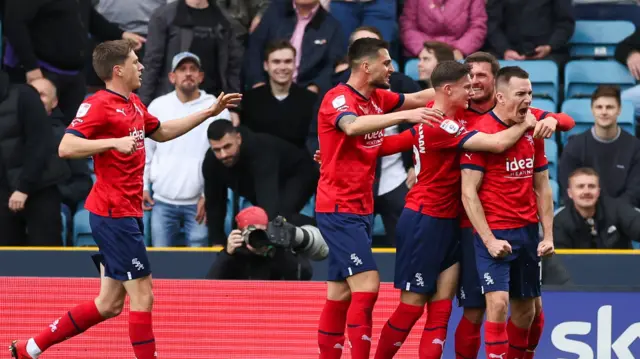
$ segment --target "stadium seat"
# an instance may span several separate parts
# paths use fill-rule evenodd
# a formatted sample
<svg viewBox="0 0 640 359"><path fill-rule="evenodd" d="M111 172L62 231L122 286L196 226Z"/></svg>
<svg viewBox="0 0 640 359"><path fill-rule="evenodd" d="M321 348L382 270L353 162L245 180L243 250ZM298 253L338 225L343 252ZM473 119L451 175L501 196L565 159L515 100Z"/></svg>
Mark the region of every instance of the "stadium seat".
<svg viewBox="0 0 640 359"><path fill-rule="evenodd" d="M545 139L544 144L545 142L545 152L548 162L548 167L549 175L551 179L557 180L557 171L559 158L558 157L558 147L556 141L552 139Z"/></svg>
<svg viewBox="0 0 640 359"><path fill-rule="evenodd" d="M555 209L559 208L560 202L560 191L558 182L555 180L550 180L550 184L552 189L554 206Z"/></svg>
<svg viewBox="0 0 640 359"><path fill-rule="evenodd" d="M400 71L400 68L398 62L396 60L392 59L392 64L394 68L394 71Z"/></svg>
<svg viewBox="0 0 640 359"><path fill-rule="evenodd" d="M311 217L315 217L315 195L313 195L303 209L302 208L301 214Z"/></svg>
<svg viewBox="0 0 640 359"><path fill-rule="evenodd" d="M62 232L61 234L62 238L62 245L66 247L67 245L68 230L67 225L70 216L69 207L63 204L61 206L61 210Z"/></svg>
<svg viewBox="0 0 640 359"><path fill-rule="evenodd" d="M617 85L623 90L627 89L635 85L636 81L626 67L615 61L611 60L578 60L570 61L565 67L565 86L564 91L565 95L565 99L590 97L597 87L602 84Z"/></svg>
<svg viewBox="0 0 640 359"><path fill-rule="evenodd" d="M232 228L233 220L233 197L234 195L232 190L228 188L227 206L226 215L224 225L226 235L227 235L231 232Z"/></svg>
<svg viewBox="0 0 640 359"><path fill-rule="evenodd" d="M89 213L86 209L82 208L75 213L73 220L73 245L77 247L86 246L96 246L95 242L92 236L92 232L90 227L89 218Z"/></svg>
<svg viewBox="0 0 640 359"><path fill-rule="evenodd" d="M152 211L144 211L143 214L143 220L144 232L145 244L147 247L151 247L152 243L151 238L151 217Z"/></svg>
<svg viewBox="0 0 640 359"><path fill-rule="evenodd" d="M404 74L416 81L420 80L419 79L418 66L419 61L417 58L413 58L406 61L404 69Z"/></svg>
<svg viewBox="0 0 640 359"><path fill-rule="evenodd" d="M539 98L534 98L532 102L532 106L539 109L550 112L555 112L557 111L557 107L555 103L552 100Z"/></svg>
<svg viewBox="0 0 640 359"><path fill-rule="evenodd" d="M561 111L574 118L576 125L571 131L561 133L561 140L562 144L566 144L570 136L581 133L591 128L594 122L594 118L591 109L591 99L573 99L569 99L563 102ZM618 118L618 123L621 128L633 135L635 135L635 117L633 104L629 101L622 101L622 110L620 115Z"/></svg>
<svg viewBox="0 0 640 359"><path fill-rule="evenodd" d="M518 66L520 67L529 73L532 84L534 97L540 97L549 99L558 104L559 84L559 72L557 64L553 61L547 60L527 60L523 61L509 60L500 60L501 67L510 66Z"/></svg>
<svg viewBox="0 0 640 359"><path fill-rule="evenodd" d="M381 217L380 215L376 215L374 218L373 235L376 236L382 236L386 235L386 231Z"/></svg>
<svg viewBox="0 0 640 359"><path fill-rule="evenodd" d="M573 35L569 41L571 58L582 58L586 57L597 58L613 58L617 44L630 35L635 32L635 25L629 21L619 21L577 20Z"/></svg>

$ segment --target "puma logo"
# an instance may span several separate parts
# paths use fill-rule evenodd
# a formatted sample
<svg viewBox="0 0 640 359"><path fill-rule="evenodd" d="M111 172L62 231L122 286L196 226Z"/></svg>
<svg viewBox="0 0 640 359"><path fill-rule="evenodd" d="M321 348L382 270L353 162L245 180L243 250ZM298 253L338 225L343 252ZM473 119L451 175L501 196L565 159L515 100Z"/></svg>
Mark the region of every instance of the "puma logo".
<svg viewBox="0 0 640 359"><path fill-rule="evenodd" d="M120 113L124 116L126 116L126 114L124 110L125 109L116 109L116 112Z"/></svg>
<svg viewBox="0 0 640 359"><path fill-rule="evenodd" d="M489 353L489 358L504 359L504 355L506 355L506 353L503 353L499 355L491 353L490 355Z"/></svg>
<svg viewBox="0 0 640 359"><path fill-rule="evenodd" d="M465 157L467 157L470 161L472 158L472 154L470 153L465 153Z"/></svg>
<svg viewBox="0 0 640 359"><path fill-rule="evenodd" d="M432 344L440 345L443 349L445 344L445 343L446 342L438 338L435 338L432 342Z"/></svg>

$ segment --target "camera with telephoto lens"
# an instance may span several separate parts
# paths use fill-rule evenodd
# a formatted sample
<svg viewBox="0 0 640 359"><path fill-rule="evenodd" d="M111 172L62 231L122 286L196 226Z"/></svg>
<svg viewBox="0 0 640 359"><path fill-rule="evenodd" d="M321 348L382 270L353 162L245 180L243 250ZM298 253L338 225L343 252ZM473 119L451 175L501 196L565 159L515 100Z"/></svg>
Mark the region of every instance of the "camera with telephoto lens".
<svg viewBox="0 0 640 359"><path fill-rule="evenodd" d="M325 259L328 255L329 249L318 228L310 225L305 225L298 227L287 222L284 217L279 216L268 223L266 230L259 229L252 225L248 226L243 233L244 242L257 250L264 250L271 251L277 248L290 249L297 253L305 256L312 260L317 261Z"/></svg>

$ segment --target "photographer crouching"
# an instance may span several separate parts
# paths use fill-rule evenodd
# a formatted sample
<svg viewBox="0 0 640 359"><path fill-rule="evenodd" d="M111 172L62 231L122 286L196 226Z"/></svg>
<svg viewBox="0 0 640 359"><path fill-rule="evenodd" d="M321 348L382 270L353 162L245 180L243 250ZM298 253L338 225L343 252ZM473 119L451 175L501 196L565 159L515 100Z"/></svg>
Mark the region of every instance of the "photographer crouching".
<svg viewBox="0 0 640 359"><path fill-rule="evenodd" d="M329 249L320 232L316 227L309 225L298 227L287 222L283 217L278 216L269 222L267 214L262 208L254 206L245 209L239 212L235 219L239 227L229 234L225 248L218 255L207 275L206 279L295 280L308 280L312 278L313 270L309 260L318 261L324 260L328 255Z"/></svg>

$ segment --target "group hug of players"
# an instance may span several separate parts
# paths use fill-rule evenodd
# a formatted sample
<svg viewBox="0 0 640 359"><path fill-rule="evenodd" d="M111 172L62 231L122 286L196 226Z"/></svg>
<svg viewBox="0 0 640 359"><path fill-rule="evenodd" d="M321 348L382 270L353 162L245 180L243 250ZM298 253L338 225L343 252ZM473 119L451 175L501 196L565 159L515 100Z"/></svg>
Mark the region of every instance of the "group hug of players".
<svg viewBox="0 0 640 359"><path fill-rule="evenodd" d="M318 115L321 173L316 199L316 213L318 226L330 248L327 299L319 321L318 342L321 359L340 359L345 345L345 331L353 359L369 359L372 340L372 314L378 295L380 280L371 249L373 218L373 183L377 158L413 149L417 181L410 190L396 230L397 245L394 286L401 291L399 306L384 325L378 341L374 359L393 358L420 317L426 312L426 322L416 356L421 359L438 359L442 357L455 294L465 312L455 332L456 359L476 359L480 348L481 329L484 317L484 344L487 358L512 359L533 358L544 324L541 297L541 257L554 254L552 233L553 203L543 139L553 136L556 130L568 131L576 124L570 116L531 108L532 88L527 72L518 67L500 67L494 56L481 52L470 55L463 63L448 61L438 64L431 76L432 88L411 94L399 94L389 91L389 77L393 70L386 42L366 38L355 41L349 49L351 75L347 83L338 85L325 95ZM415 124L412 128L397 135L384 136L384 129L403 122Z"/></svg>

